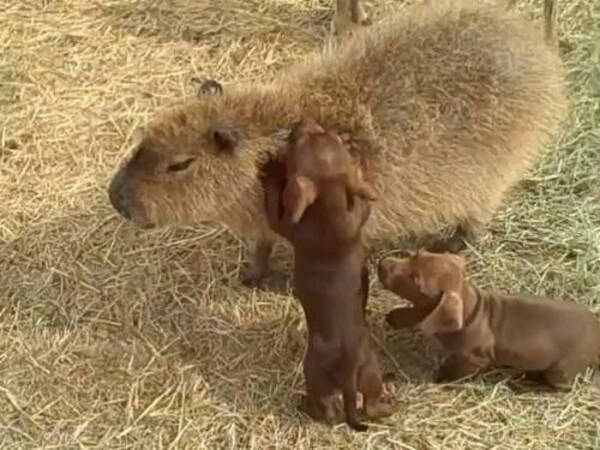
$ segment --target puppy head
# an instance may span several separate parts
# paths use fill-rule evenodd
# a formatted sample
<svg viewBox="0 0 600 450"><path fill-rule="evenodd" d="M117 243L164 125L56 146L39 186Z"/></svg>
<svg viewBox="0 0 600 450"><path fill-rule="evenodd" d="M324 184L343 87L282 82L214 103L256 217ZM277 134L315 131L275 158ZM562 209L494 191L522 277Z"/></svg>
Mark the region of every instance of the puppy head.
<svg viewBox="0 0 600 450"><path fill-rule="evenodd" d="M379 264L378 272L380 281L385 288L410 301L418 307L432 301L437 301L437 305L429 315L421 322L420 327L424 332L431 335L458 331L463 328L463 300L461 294L464 280L465 260L460 256L446 253L439 254L422 251L405 258L384 258Z"/></svg>
<svg viewBox="0 0 600 450"><path fill-rule="evenodd" d="M364 181L362 171L339 135L326 131L312 119L303 119L293 127L290 136L290 145L286 159L288 182L282 197L283 203L293 223L298 223L305 211L316 199L319 194L318 189L318 181L338 179L345 184L348 196L358 196L367 200L376 200L376 191Z"/></svg>

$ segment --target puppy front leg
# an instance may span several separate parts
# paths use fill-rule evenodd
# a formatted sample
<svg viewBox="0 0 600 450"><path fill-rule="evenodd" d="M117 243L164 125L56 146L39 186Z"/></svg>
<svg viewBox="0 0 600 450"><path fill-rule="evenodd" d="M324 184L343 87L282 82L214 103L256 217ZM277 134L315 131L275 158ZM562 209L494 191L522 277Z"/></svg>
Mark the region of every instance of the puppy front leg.
<svg viewBox="0 0 600 450"><path fill-rule="evenodd" d="M462 355L450 355L443 363L439 369L434 381L437 383L450 382L476 375L483 367L483 366Z"/></svg>
<svg viewBox="0 0 600 450"><path fill-rule="evenodd" d="M432 308L418 307L404 307L396 308L387 314L385 320L392 328L397 329L411 328L419 323L429 315L435 306L435 304Z"/></svg>
<svg viewBox="0 0 600 450"><path fill-rule="evenodd" d="M365 224L369 217L370 209L370 205L368 201L357 196L354 196L349 214L350 226L351 229L360 228Z"/></svg>

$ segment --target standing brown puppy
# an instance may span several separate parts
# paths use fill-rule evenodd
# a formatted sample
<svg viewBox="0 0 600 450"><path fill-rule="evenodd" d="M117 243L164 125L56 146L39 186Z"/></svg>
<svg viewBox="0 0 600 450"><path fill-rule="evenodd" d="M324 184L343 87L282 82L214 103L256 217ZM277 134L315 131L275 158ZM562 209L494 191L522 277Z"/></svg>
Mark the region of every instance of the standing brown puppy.
<svg viewBox="0 0 600 450"><path fill-rule="evenodd" d="M364 312L368 294L368 275L362 241L362 228L371 213L368 201L375 198L371 188L362 181L356 164L338 136L325 132L316 122L304 121L297 125L291 135L291 143L286 159L288 178L283 189L281 183L272 183L273 177L266 177L266 207L268 220L275 231L290 241L294 248L294 290L302 305L306 317L308 332L308 346L304 359L304 370L307 393L304 404L307 413L316 420L324 420L330 423L337 419L334 407L337 394L342 391L346 421L354 430L365 431L368 427L358 421L356 403L358 390L363 394L365 414L369 417L379 417L391 414L391 406L380 402L382 391L382 379L377 359L369 344L369 334Z"/></svg>
<svg viewBox="0 0 600 450"><path fill-rule="evenodd" d="M388 322L396 327L408 327L411 319L427 334L434 335L450 354L439 370L437 381L451 381L470 376L489 366L509 366L525 371L529 378L545 381L556 388L564 388L571 384L576 374L593 364L598 364L600 357L600 325L592 313L571 302L491 294L479 290L464 280L465 262L460 256L420 252L408 258L384 258L379 265L379 277L384 287L412 301L416 308L397 309L388 314ZM403 318L403 309L411 316Z"/></svg>

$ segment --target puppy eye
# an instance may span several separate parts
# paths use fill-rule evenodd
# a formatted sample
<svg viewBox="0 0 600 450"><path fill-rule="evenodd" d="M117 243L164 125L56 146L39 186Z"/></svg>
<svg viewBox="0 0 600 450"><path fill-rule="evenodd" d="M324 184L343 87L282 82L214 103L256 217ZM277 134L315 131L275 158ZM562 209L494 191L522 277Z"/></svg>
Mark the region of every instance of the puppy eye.
<svg viewBox="0 0 600 450"><path fill-rule="evenodd" d="M173 172L186 170L195 159L196 158L190 158L181 162L174 164L168 166L167 169L168 172Z"/></svg>

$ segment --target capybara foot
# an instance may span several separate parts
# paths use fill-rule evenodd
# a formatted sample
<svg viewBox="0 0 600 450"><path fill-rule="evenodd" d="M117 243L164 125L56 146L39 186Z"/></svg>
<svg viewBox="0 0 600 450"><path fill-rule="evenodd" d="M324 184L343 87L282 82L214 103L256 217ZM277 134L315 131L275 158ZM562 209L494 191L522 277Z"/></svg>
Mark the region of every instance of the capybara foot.
<svg viewBox="0 0 600 450"><path fill-rule="evenodd" d="M483 230L483 226L480 222L475 223L467 223L459 225L454 232L449 236L441 238L431 238L424 248L432 253L442 253L446 252L451 253L458 253L466 248L468 243L473 243L481 234Z"/></svg>
<svg viewBox="0 0 600 450"><path fill-rule="evenodd" d="M446 239L442 239L435 241L425 249L433 253L442 253L446 252L451 253L458 253L466 248L466 244L464 240L455 236Z"/></svg>
<svg viewBox="0 0 600 450"><path fill-rule="evenodd" d="M259 288L261 287L266 275L266 270L262 270L262 269L255 266L249 266L242 271L240 275L240 279L242 284L247 287L254 287Z"/></svg>
<svg viewBox="0 0 600 450"><path fill-rule="evenodd" d="M351 21L349 17L344 16L336 15L331 23L331 34L339 38L343 38L350 35L362 25L356 24Z"/></svg>
<svg viewBox="0 0 600 450"><path fill-rule="evenodd" d="M356 423L358 424L351 425L351 427L354 431L361 432L365 432L368 430L368 426L364 424L360 423Z"/></svg>

